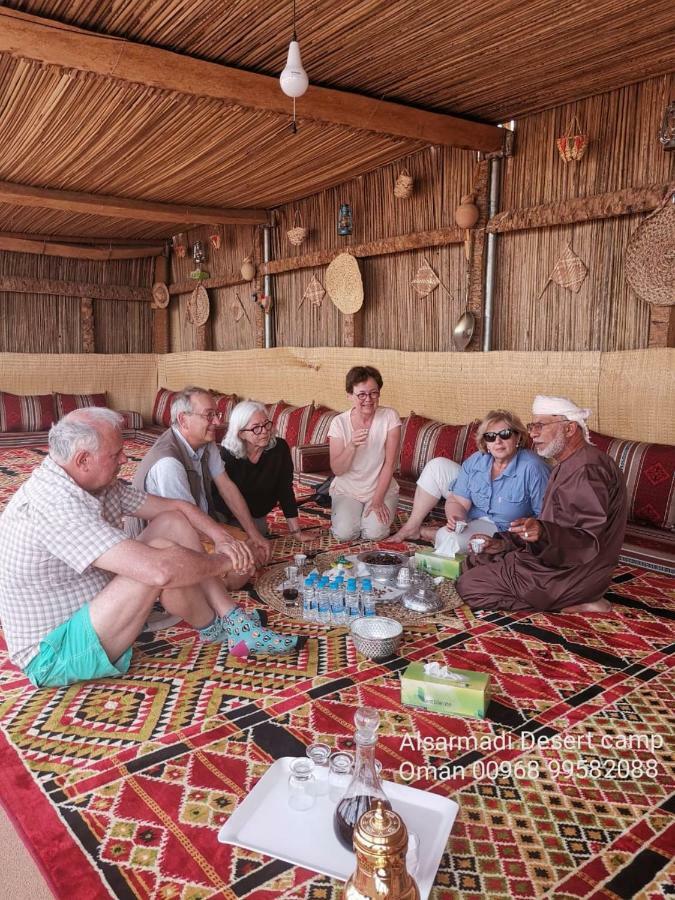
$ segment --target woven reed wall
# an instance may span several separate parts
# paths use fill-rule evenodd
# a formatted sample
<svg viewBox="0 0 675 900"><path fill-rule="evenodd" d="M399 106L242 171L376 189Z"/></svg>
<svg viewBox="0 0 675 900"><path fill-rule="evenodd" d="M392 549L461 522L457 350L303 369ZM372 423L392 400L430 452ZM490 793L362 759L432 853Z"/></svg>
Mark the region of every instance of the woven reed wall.
<svg viewBox="0 0 675 900"><path fill-rule="evenodd" d="M239 277L241 263L246 256L253 256L257 264L261 262L262 235L260 229L249 226L220 226L218 230L221 236L221 250L215 250L208 237L215 230L205 226L185 231L184 238L188 246L188 252L183 259L171 253L171 282L190 282L189 273L197 267L190 255L190 249L196 240L201 240L207 253L207 260L201 266L213 277ZM208 324L213 348L219 350L251 349L255 342L255 322L256 304L251 301L251 294L254 289L253 283L244 283L237 286L208 290L210 302L210 316ZM170 336L172 353L195 349L197 328L187 321L188 294L183 294L176 298L172 298L170 308ZM246 313L235 323L235 309L242 310L236 298L238 293Z"/></svg>
<svg viewBox="0 0 675 900"><path fill-rule="evenodd" d="M368 362L380 368L384 381L382 402L406 416L411 410L444 421L462 423L484 415L491 407L509 407L528 421L534 394L570 395L580 405L592 408L591 427L621 437L675 443L675 349L656 349L610 354L573 352L557 353L495 352L487 354L408 353L390 350L331 348L276 348L268 351L252 350L230 353L183 353L157 356L157 384L178 390L191 382L265 401L284 400L301 405L313 401L338 409L348 408L343 377L352 365Z"/></svg>
<svg viewBox="0 0 675 900"><path fill-rule="evenodd" d="M109 405L116 410L135 410L142 413L146 421L150 421L157 384L157 369L156 356L152 354L54 354L0 353L0 389L19 394L35 394L56 391L68 393L89 393L107 391Z"/></svg>
<svg viewBox="0 0 675 900"><path fill-rule="evenodd" d="M80 330L80 298L38 294L0 292L0 352L43 353L79 353L82 348ZM60 280L84 283L147 286L152 284L153 262L150 258L129 260L91 261L0 251L0 275L49 280ZM150 303L101 300L94 301L95 345L98 353L117 353L152 352L152 327Z"/></svg>
<svg viewBox="0 0 675 900"><path fill-rule="evenodd" d="M629 238L643 217L635 215L558 227L499 234L494 330L494 349L529 350L618 350L647 347L649 328L649 305L639 299L625 282L622 259ZM668 181L675 174L675 157L661 149L655 136L667 102L669 79L666 75L519 120L516 129L516 155L504 163L501 209L521 208ZM551 283L540 298L544 284L568 241L589 270L578 294ZM592 141L582 161L563 163L554 144L576 112Z"/></svg>

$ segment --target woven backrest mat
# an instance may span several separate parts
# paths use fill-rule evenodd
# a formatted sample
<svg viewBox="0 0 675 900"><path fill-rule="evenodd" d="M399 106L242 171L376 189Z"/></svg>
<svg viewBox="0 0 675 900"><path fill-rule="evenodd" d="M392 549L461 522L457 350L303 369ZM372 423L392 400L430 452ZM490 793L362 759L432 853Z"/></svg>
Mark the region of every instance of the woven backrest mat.
<svg viewBox="0 0 675 900"><path fill-rule="evenodd" d="M0 353L0 389L19 394L32 394L50 392L77 393L91 393L105 390L111 407L118 410L135 410L141 412L146 420L151 420L153 402L157 387L157 357L153 354L48 354Z"/></svg>
<svg viewBox="0 0 675 900"><path fill-rule="evenodd" d="M599 418L602 432L620 438L645 440L658 443L675 444L675 348L655 348L648 351L625 351L602 354L599 399Z"/></svg>

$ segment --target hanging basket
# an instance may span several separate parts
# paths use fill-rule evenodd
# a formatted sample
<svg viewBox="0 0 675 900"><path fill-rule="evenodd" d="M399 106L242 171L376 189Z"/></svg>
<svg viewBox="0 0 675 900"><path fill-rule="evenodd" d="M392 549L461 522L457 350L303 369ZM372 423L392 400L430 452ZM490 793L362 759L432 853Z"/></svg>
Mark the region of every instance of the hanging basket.
<svg viewBox="0 0 675 900"><path fill-rule="evenodd" d="M397 178L393 192L395 197L399 199L408 199L413 193L414 182L412 177L407 169L403 169Z"/></svg>
<svg viewBox="0 0 675 900"><path fill-rule="evenodd" d="M656 306L675 306L675 189L668 192L661 205L644 219L629 239L624 258L626 279L637 295L643 300Z"/></svg>
<svg viewBox="0 0 675 900"><path fill-rule="evenodd" d="M589 135L584 132L576 114L569 123L564 135L560 137L556 140L556 145L559 153L562 159L565 163L572 161L580 161L585 154L589 141Z"/></svg>
<svg viewBox="0 0 675 900"><path fill-rule="evenodd" d="M302 225L302 221L300 211L296 208L294 216L294 227L293 227L287 231L287 238L292 245L297 246L301 245L307 237L308 230Z"/></svg>
<svg viewBox="0 0 675 900"><path fill-rule="evenodd" d="M198 327L204 325L207 321L209 317L210 307L208 294L203 285L199 285L192 293L188 302L187 311L188 320L194 325Z"/></svg>

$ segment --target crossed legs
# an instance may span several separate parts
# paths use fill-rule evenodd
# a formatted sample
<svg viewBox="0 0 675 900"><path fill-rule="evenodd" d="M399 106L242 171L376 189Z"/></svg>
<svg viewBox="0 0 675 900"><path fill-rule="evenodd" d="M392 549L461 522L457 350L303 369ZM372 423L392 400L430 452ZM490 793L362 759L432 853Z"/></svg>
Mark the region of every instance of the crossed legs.
<svg viewBox="0 0 675 900"><path fill-rule="evenodd" d="M436 505L441 498L447 499L450 488L460 471L460 466L452 460L442 457L437 457L432 459L427 463L419 477L415 492L411 514L406 522L389 540L393 541L408 540L415 540L421 537L433 541L436 532L440 526L435 526L423 529L422 524L429 513Z"/></svg>

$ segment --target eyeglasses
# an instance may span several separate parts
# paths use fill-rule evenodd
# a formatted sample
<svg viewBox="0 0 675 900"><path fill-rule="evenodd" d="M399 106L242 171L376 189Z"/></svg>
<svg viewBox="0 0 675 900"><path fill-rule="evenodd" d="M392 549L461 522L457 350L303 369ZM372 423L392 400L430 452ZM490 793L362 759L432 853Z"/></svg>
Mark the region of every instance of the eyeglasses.
<svg viewBox="0 0 675 900"><path fill-rule="evenodd" d="M369 399L376 400L380 395L380 391L378 390L367 392L360 392L355 395L358 401L362 403Z"/></svg>
<svg viewBox="0 0 675 900"><path fill-rule="evenodd" d="M210 423L214 421L222 419L222 412L212 410L204 413L194 412L190 412L187 414L197 416L203 418Z"/></svg>
<svg viewBox="0 0 675 900"><path fill-rule="evenodd" d="M508 428L507 429L503 429L498 432L485 432L483 436L484 440L488 443L493 443L498 437L505 441L509 439L513 436L514 432L512 429Z"/></svg>
<svg viewBox="0 0 675 900"><path fill-rule="evenodd" d="M267 420L266 422L261 424L255 425L249 428L241 429L241 432L251 432L257 436L261 435L265 431L269 431L272 427L273 424L271 420Z"/></svg>
<svg viewBox="0 0 675 900"><path fill-rule="evenodd" d="M536 422L528 423L526 426L528 433L540 433L543 429L552 425L556 425L561 424L561 421L553 421L545 423L541 422Z"/></svg>

